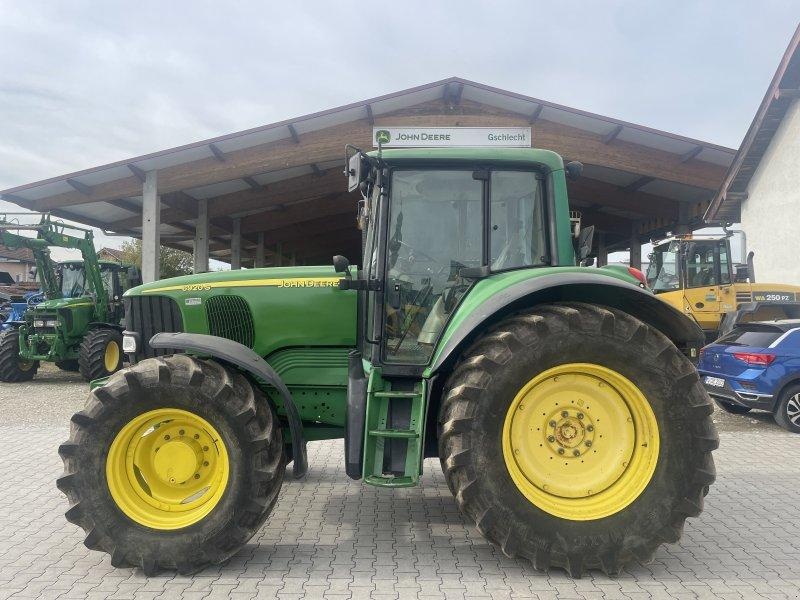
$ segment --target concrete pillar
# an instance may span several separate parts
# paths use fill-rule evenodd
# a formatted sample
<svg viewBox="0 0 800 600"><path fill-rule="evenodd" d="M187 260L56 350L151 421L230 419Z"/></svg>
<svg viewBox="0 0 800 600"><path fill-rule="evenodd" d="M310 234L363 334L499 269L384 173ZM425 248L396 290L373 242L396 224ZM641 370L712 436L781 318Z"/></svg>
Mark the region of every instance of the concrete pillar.
<svg viewBox="0 0 800 600"><path fill-rule="evenodd" d="M642 245L639 237L638 228L635 224L631 229L630 248L630 260L629 265L634 268L641 270L642 265L641 254L641 247Z"/></svg>
<svg viewBox="0 0 800 600"><path fill-rule="evenodd" d="M146 171L143 187L142 232L142 279L145 284L160 279L160 198L158 194L157 171Z"/></svg>
<svg viewBox="0 0 800 600"><path fill-rule="evenodd" d="M241 218L233 218L233 225L231 241L231 270L237 270L241 269Z"/></svg>
<svg viewBox="0 0 800 600"><path fill-rule="evenodd" d="M276 266L283 266L282 244L280 242L276 244L276 257L275 255Z"/></svg>
<svg viewBox="0 0 800 600"><path fill-rule="evenodd" d="M209 236L208 199L199 199L197 207L197 217L195 223L195 233L193 259L193 269L194 273L201 273L209 271Z"/></svg>
<svg viewBox="0 0 800 600"><path fill-rule="evenodd" d="M598 249L597 266L600 267L608 265L608 252L606 244L605 236L605 232L598 232Z"/></svg>
<svg viewBox="0 0 800 600"><path fill-rule="evenodd" d="M257 268L264 267L265 265L265 239L264 232L259 232L257 235L257 243L254 266Z"/></svg>

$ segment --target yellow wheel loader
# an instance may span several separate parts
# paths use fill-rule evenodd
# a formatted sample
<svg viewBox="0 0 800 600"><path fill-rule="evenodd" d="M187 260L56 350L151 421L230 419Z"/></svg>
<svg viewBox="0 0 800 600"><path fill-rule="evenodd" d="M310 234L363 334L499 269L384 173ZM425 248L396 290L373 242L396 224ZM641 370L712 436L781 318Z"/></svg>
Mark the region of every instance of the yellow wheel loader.
<svg viewBox="0 0 800 600"><path fill-rule="evenodd" d="M756 283L753 262L753 251L748 254L746 263L733 264L730 240L734 231L724 236L702 236L692 234L672 237L655 244L646 275L648 284L660 299L693 318L705 332L707 341L711 342L732 329L737 323L788 318L800 318L800 285L769 283Z"/></svg>

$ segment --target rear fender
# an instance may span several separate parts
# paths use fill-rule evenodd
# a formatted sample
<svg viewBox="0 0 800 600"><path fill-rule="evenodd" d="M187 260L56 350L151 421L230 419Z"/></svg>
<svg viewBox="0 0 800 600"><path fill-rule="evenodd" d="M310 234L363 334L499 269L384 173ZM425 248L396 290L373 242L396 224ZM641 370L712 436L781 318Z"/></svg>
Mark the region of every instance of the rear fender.
<svg viewBox="0 0 800 600"><path fill-rule="evenodd" d="M280 377L265 360L251 349L234 341L211 335L187 333L158 333L151 338L150 347L155 348L188 351L203 356L210 356L238 367L257 379L266 382L277 390L283 401L289 424L293 456L293 477L298 478L304 476L308 468L306 445L301 418L289 390Z"/></svg>
<svg viewBox="0 0 800 600"><path fill-rule="evenodd" d="M662 332L695 363L699 357L699 349L705 344L703 330L692 320L648 291L630 283L598 273L573 273L545 275L522 281L505 288L484 302L461 322L457 329L447 337L428 371L429 375L449 368L465 348L487 327L510 313L540 304L564 301L584 302L618 309L635 317Z"/></svg>

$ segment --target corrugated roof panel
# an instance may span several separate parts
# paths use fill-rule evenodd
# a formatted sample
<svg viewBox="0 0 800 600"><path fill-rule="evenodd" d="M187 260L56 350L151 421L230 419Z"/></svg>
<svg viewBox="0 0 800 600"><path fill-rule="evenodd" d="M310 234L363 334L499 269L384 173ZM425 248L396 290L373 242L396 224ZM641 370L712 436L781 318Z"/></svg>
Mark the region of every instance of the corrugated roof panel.
<svg viewBox="0 0 800 600"><path fill-rule="evenodd" d="M183 190L189 195L197 199L206 199L221 195L249 189L250 187L246 182L240 179L236 179Z"/></svg>
<svg viewBox="0 0 800 600"><path fill-rule="evenodd" d="M207 145L188 148L159 156L134 162L133 164L144 171L161 169L176 165L211 157L213 155Z"/></svg>
<svg viewBox="0 0 800 600"><path fill-rule="evenodd" d="M298 134L301 134L351 122L366 118L366 113L364 108L360 106L318 116L311 118L297 121L293 125Z"/></svg>
<svg viewBox="0 0 800 600"><path fill-rule="evenodd" d="M260 174L253 177L257 182L263 185L283 180L310 174L314 172L310 166L300 166L291 168Z"/></svg>
<svg viewBox="0 0 800 600"><path fill-rule="evenodd" d="M640 178L641 176L630 172L618 170L596 165L584 165L583 177L591 179L595 179L604 182L623 187Z"/></svg>
<svg viewBox="0 0 800 600"><path fill-rule="evenodd" d="M98 202L71 206L65 209L71 215L88 218L97 221L112 222L130 217L133 213L121 208L105 202Z"/></svg>
<svg viewBox="0 0 800 600"><path fill-rule="evenodd" d="M706 146L696 159L726 167L728 167L732 164L733 158L732 154L713 148L707 148Z"/></svg>
<svg viewBox="0 0 800 600"><path fill-rule="evenodd" d="M393 97L386 98L371 104L373 115L377 116L381 115L426 102L432 101L442 97L444 88L444 84Z"/></svg>
<svg viewBox="0 0 800 600"><path fill-rule="evenodd" d="M624 127L617 139L623 141L641 145L671 153L683 155L695 148L697 144L672 137L653 133L630 127Z"/></svg>
<svg viewBox="0 0 800 600"><path fill-rule="evenodd" d="M539 118L559 124L591 132L597 134L603 134L607 133L609 129L613 128L615 124L601 119L552 107L546 106Z"/></svg>
<svg viewBox="0 0 800 600"><path fill-rule="evenodd" d="M713 196L713 192L700 188L680 183L663 180L655 180L640 188L640 191L672 199L680 201L691 202L699 202L704 200L708 200Z"/></svg>
<svg viewBox="0 0 800 600"><path fill-rule="evenodd" d="M536 102L519 98L513 96L501 95L492 91L468 85L465 85L462 95L462 99L484 104L524 116L530 117L538 105Z"/></svg>
<svg viewBox="0 0 800 600"><path fill-rule="evenodd" d="M115 166L84 174L74 178L77 181L91 187L100 184L132 176L134 174L125 166Z"/></svg>

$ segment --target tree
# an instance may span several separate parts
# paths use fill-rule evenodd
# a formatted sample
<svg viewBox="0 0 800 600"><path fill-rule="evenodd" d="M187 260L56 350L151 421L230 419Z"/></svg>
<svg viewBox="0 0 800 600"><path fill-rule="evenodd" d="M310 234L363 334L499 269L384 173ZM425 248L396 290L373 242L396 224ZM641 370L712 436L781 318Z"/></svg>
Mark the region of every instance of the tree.
<svg viewBox="0 0 800 600"><path fill-rule="evenodd" d="M168 278L183 275L187 275L193 273L193 258L191 254L185 251L162 246L160 248L160 278ZM141 269L142 261L142 242L138 239L131 239L123 242L121 250L124 264L133 264Z"/></svg>

